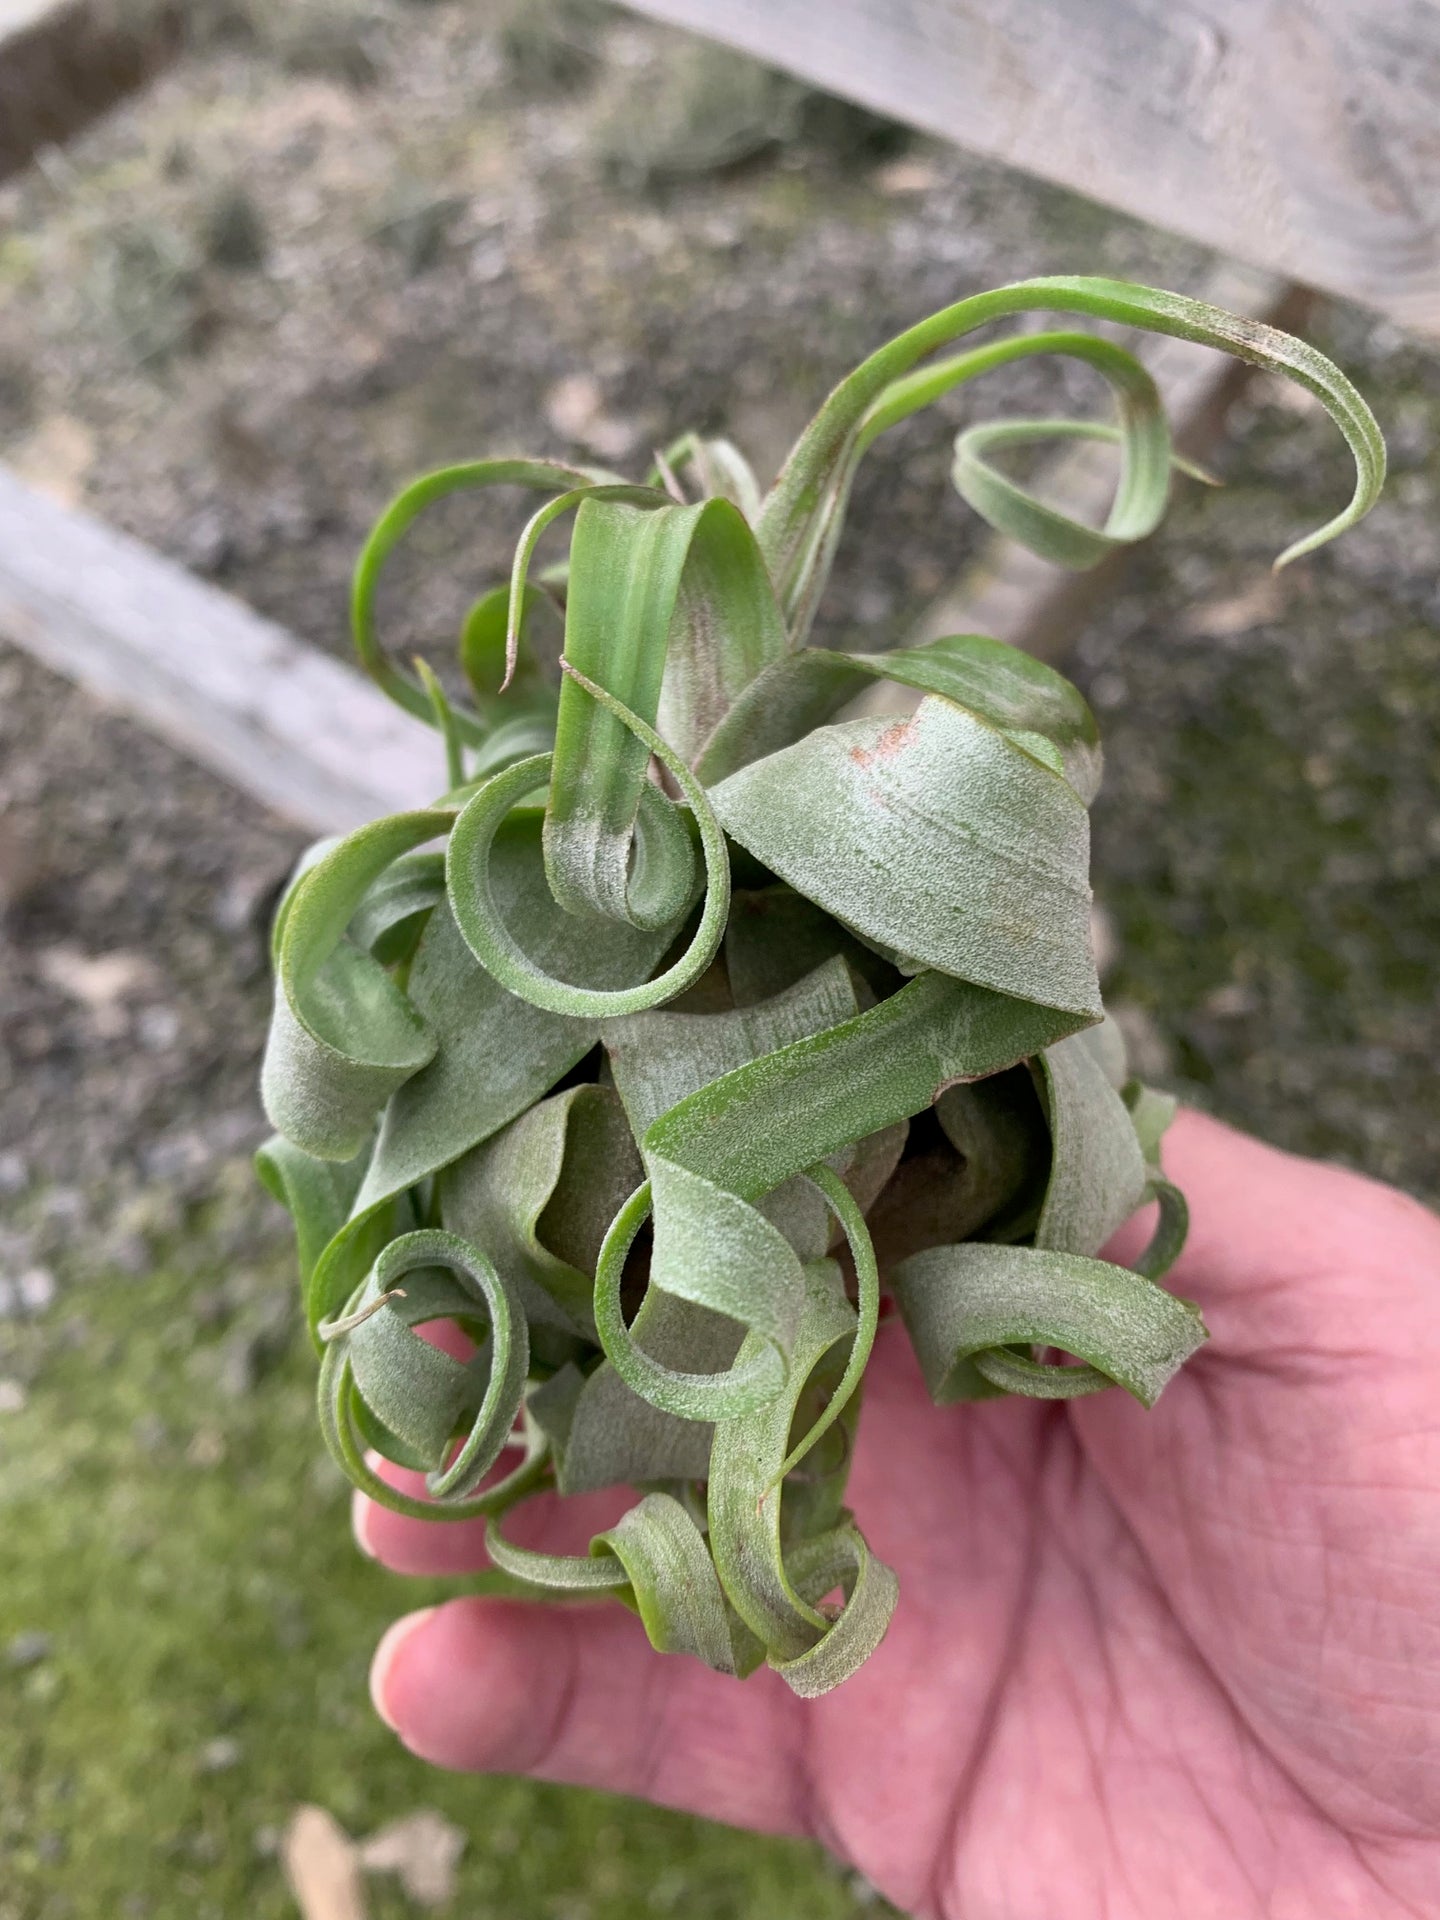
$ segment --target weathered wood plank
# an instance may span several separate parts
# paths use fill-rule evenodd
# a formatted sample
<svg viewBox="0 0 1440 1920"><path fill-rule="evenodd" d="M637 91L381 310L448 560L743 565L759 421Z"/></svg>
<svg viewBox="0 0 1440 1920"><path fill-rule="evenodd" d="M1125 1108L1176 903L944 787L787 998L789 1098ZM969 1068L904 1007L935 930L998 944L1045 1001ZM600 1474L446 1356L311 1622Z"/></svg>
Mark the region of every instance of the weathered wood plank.
<svg viewBox="0 0 1440 1920"><path fill-rule="evenodd" d="M637 10L701 32L962 146L1075 190L1273 272L1372 306L1418 332L1440 335L1440 0L628 0Z"/></svg>
<svg viewBox="0 0 1440 1920"><path fill-rule="evenodd" d="M180 40L180 9L159 0L0 0L0 179L19 168L43 147L63 141L154 73L174 51Z"/></svg>
<svg viewBox="0 0 1440 1920"><path fill-rule="evenodd" d="M30 489L0 466L0 639L24 648L43 663L140 720L189 755L300 825L321 833L343 831L385 812L426 803L443 784L443 762L433 735L397 710L362 676L125 536Z"/></svg>

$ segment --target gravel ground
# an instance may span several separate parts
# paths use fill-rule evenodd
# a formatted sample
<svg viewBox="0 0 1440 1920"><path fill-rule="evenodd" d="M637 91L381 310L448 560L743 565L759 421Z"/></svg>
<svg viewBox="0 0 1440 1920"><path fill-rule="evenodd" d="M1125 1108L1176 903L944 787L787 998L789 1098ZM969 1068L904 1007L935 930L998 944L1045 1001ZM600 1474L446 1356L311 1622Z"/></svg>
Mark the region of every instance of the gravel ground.
<svg viewBox="0 0 1440 1920"><path fill-rule="evenodd" d="M359 541L387 497L418 468L478 452L530 449L633 465L688 424L726 430L770 470L833 380L884 336L945 301L1021 273L1083 266L1191 284L1205 267L1196 250L888 129L680 36L572 3L518 11L442 4L364 9L314 0L237 38L233 23L127 108L0 194L0 458L238 593L313 642L345 652L345 584ZM9 1077L0 1148L27 1227L63 1193L64 1234L45 1233L39 1257L80 1246L75 1209L97 1223L100 1259L114 1251L105 1223L174 1212L259 1132L252 1075L265 1012L259 941L268 902L301 839L17 655L6 654L0 879L12 958L2 1002ZM939 415L908 428L864 473L827 627L881 646L905 628L973 551L976 529L946 483L950 428ZM506 571L517 510L480 516L460 501L428 521L386 584L392 643L412 647L451 633L474 588ZM1035 364L996 381L996 394L1031 407L1094 402L1082 378Z"/></svg>
<svg viewBox="0 0 1440 1920"><path fill-rule="evenodd" d="M969 290L1033 273L1094 269L1198 289L1207 261L1191 247L821 102L747 64L593 6L257 0L203 9L207 33L149 93L0 191L0 458L236 592L317 644L342 650L346 574L369 520L410 473L448 458L527 448L633 466L684 425L726 429L769 468L836 376L895 329ZM314 1633L354 1654L396 1595L377 1573L341 1564L339 1490L321 1480L307 1493L319 1538L301 1581L265 1481L230 1484L224 1456L311 1447L304 1358L285 1353L283 1227L251 1183L267 908L303 837L13 651L0 649L0 1412L18 1463L48 1457L86 1394L122 1437L59 1452L121 1515L83 1540L96 1580L134 1534L126 1499L183 1514L194 1535L237 1540L212 1602L241 1591L273 1685L220 1684L186 1652L196 1622L124 1574L115 1593L125 1635L161 1635L131 1714L162 1731L125 1747L130 1777L88 1775L68 1816L46 1800L84 1726L29 1673L15 1737L40 1783L0 1840L0 1920L68 1915L286 1912L267 1834L296 1798L325 1794L356 1827L390 1809L354 1784L360 1759L389 1792L429 1792L420 1771L394 1776L353 1717L311 1752L297 1729L314 1657L265 1626L323 1588L334 1604ZM1366 316L1329 308L1314 329L1372 397L1396 456L1387 502L1344 543L1272 581L1268 559L1342 497L1347 462L1330 423L1263 381L1236 411L1221 495L1189 493L1077 644L1070 664L1100 712L1111 770L1096 812L1096 875L1116 950L1108 984L1149 1074L1282 1143L1343 1158L1436 1199L1440 824L1435 803L1440 710L1440 364ZM880 645L900 636L975 550L975 529L947 487L950 414L906 427L865 470L825 629ZM554 1840L553 1873L476 1842L463 1910L576 1920L634 1911L641 1881L588 1885L594 1823L554 1798L524 1803ZM707 1854L703 1828L648 1826L681 1865L675 1911L851 1914L865 1896L781 1852ZM212 1717L218 1688L260 1744L305 1750L289 1773L199 1769L163 1867L40 1838L145 1821L134 1778L230 1732ZM515 520L441 514L387 593L395 644L440 642L475 589L504 568ZM17 1634L39 1630L65 1541L36 1520L33 1552L0 1609ZM982 408L1091 405L1089 386L1034 365L1000 377ZM81 1586L58 1610L79 1670L98 1632ZM183 1584L188 1543L156 1517L144 1551ZM0 1475L9 1538L24 1538L28 1467ZM171 1406L176 1368L219 1398ZM735 1876L718 1905L706 1873Z"/></svg>

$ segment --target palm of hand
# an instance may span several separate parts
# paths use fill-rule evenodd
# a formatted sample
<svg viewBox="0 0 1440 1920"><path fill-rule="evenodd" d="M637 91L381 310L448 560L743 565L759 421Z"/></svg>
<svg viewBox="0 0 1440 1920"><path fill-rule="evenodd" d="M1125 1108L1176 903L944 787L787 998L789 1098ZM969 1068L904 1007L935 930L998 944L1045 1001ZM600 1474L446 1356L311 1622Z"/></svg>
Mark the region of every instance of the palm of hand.
<svg viewBox="0 0 1440 1920"><path fill-rule="evenodd" d="M1197 1229L1171 1286L1201 1301L1215 1337L1148 1415L1117 1393L1063 1405L1009 1401L935 1411L897 1327L883 1330L871 1369L850 1498L874 1547L901 1575L902 1604L880 1653L834 1696L803 1704L768 1674L739 1687L686 1662L657 1660L629 1617L460 1601L391 1632L377 1660L376 1697L410 1746L445 1765L524 1769L629 1791L760 1828L816 1834L911 1912L971 1920L1127 1920L1429 1914L1440 1895L1440 1223L1386 1189L1279 1155L1189 1115L1174 1130L1166 1161L1191 1198ZM432 1572L479 1564L477 1535L364 1509L361 1540L394 1567Z"/></svg>

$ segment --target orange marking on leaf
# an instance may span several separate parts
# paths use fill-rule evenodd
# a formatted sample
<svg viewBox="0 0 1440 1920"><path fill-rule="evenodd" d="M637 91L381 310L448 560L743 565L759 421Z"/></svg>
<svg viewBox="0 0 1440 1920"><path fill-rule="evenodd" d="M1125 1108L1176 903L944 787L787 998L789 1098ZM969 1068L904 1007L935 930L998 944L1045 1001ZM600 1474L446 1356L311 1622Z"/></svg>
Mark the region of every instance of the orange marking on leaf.
<svg viewBox="0 0 1440 1920"><path fill-rule="evenodd" d="M857 747L850 749L850 757L859 767L868 768L872 763L890 759L904 748L915 725L915 716L907 716L886 730L871 748Z"/></svg>

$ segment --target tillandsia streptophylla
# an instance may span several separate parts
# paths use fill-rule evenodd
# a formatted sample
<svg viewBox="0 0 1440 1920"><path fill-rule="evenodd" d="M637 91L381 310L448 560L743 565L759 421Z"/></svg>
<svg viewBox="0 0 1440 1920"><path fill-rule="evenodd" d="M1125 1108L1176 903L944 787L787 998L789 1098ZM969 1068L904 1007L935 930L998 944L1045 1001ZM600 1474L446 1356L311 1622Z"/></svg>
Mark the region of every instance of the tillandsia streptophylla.
<svg viewBox="0 0 1440 1920"><path fill-rule="evenodd" d="M986 321L1040 309L1201 341L1294 379L1323 401L1350 445L1358 475L1350 505L1280 559L1306 554L1362 517L1382 485L1385 449L1370 409L1334 364L1298 339L1184 297L1105 279L1039 279L961 301L889 342L834 389L766 494L727 441L680 439L643 482L546 460L494 459L434 471L406 489L378 522L357 566L352 614L361 661L388 695L443 736L449 788L430 807L380 820L312 853L284 896L273 932L275 999L262 1085L276 1137L260 1153L262 1177L294 1217L327 1444L355 1484L388 1506L437 1518L487 1515L491 1588L529 1595L611 1595L637 1611L654 1645L741 1676L768 1662L803 1696L834 1688L875 1650L898 1597L843 1499L884 1276L937 1403L1008 1393L1057 1399L1119 1387L1149 1406L1207 1335L1197 1310L1161 1284L1185 1240L1185 1202L1160 1169L1170 1101L1136 1082L1102 1006L1089 940L1088 813L1102 765L1094 718L1073 685L1016 649L969 633L876 654L808 646L860 458L883 431L982 372L1036 354L1084 361L1114 390L1116 425L1051 420L974 425L956 441L955 486L984 520L1053 561L1083 569L1158 525L1177 463L1156 385L1131 353L1087 331L1040 331L934 357ZM458 645L474 704L455 704L425 666L411 678L379 646L372 609L386 556L432 501L491 485L543 496L519 539L511 577L470 609ZM1103 530L1076 523L1015 485L990 462L999 447L1068 434L1116 441L1120 484ZM515 1542L504 1522L525 1499L631 1486L631 1508L581 1554L543 1554ZM1116 1227L1149 1199L1159 1226L1133 1271L1097 1257ZM919 695L908 717L843 714L877 680ZM368 1463L368 1450L426 1475L427 1500L393 1490ZM442 1320L470 1336L465 1361L418 1334ZM539 568L536 550L550 527L569 529L568 558Z"/></svg>

